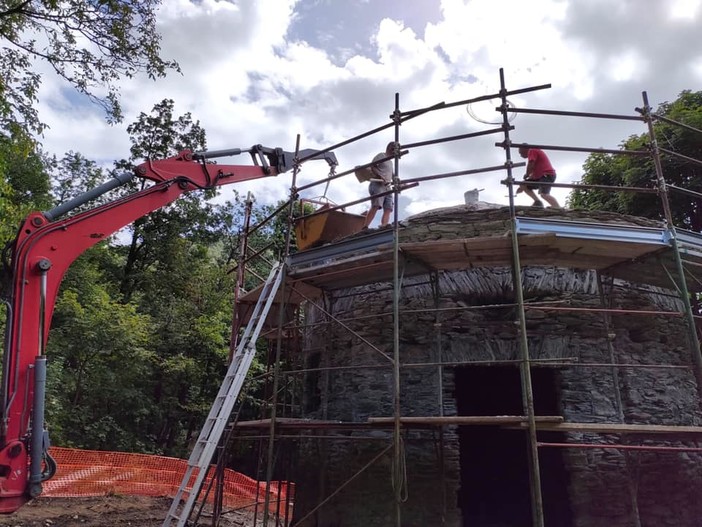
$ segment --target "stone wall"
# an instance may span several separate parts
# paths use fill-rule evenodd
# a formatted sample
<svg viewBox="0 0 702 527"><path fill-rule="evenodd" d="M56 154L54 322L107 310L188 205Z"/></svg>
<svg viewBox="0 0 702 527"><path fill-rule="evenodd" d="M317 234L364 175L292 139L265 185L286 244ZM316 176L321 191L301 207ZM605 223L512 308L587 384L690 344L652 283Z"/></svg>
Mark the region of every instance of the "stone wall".
<svg viewBox="0 0 702 527"><path fill-rule="evenodd" d="M682 317L626 315L613 316L608 325L600 312L555 312L544 309L527 309L528 342L531 359L548 359L562 364L550 368L555 386L553 397L559 413L569 422L700 425L702 420L694 376L689 368L644 369L640 368L578 367L577 363L659 364L688 367L692 362ZM545 449L560 459L567 475L569 518L546 512L547 526L568 527L622 526L643 525L699 526L702 515L700 492L702 465L699 453L625 452L614 449L567 449ZM393 416L393 380L391 363L382 355L393 352L392 290L384 283L329 294L327 308L346 323L348 330L335 323L324 324L325 315L310 309L306 318L312 324L306 336L308 367L343 367L339 369L310 372L305 379L304 417L364 423L370 417ZM425 276L405 281L401 299L400 355L403 364L508 361L520 359L511 268L492 268L440 274L437 295ZM296 515L298 519L341 485L347 485L306 524L324 527L394 525L394 491L391 484L392 450L359 474L360 470L392 442L392 429L378 427L334 433L337 437L303 442L297 474ZM402 517L404 526L465 525L459 501L461 482L461 427L409 430L404 440L406 481ZM464 387L456 386L456 367L404 367L401 374L402 416L458 415L457 396ZM525 303L551 302L558 306L601 307L596 274L552 267L522 269ZM503 234L509 225L506 211L474 211L461 207L411 220L401 234L403 241ZM652 291L615 281L605 296L614 308L680 311L680 303L665 291ZM622 436L568 433L562 440L575 443L621 443L629 440ZM636 220L607 213L594 221L647 222ZM496 527L516 525L495 519L481 524ZM645 437L633 437L635 445L647 441ZM545 483L551 474L546 469L541 477ZM545 490L544 501L554 500Z"/></svg>

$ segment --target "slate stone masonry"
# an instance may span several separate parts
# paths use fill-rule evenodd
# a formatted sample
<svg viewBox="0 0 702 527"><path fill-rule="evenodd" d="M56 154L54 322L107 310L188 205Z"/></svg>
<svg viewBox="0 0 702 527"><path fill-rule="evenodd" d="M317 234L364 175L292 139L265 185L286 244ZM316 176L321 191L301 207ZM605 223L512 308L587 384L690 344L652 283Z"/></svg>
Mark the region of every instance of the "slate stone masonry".
<svg viewBox="0 0 702 527"><path fill-rule="evenodd" d="M526 310L530 358L547 359L562 364L553 368L557 403L565 422L685 425L702 425L702 416L683 317L619 315L607 319L599 312L553 312L543 308ZM393 468L391 450L358 475L359 471L392 442L391 428L376 428L336 433L337 438L302 441L297 472L296 515L298 519L341 485L346 486L306 524L321 527L365 527L394 525L394 491L390 474L395 469L406 474L402 508L403 526L464 526L459 498L462 474L459 429L453 425L437 428L408 430L404 441L406 465ZM378 351L393 355L392 292L385 283L336 292L327 298L329 310L352 330L325 321L324 314L311 308L305 316L311 325L305 336L307 367L347 367L308 373L304 382L303 417L364 423L370 417L393 416L393 380L391 363ZM702 526L702 457L697 453L626 451L615 449L568 448L559 450L568 478L568 496L572 527ZM424 276L405 280L401 300L400 352L403 364L507 361L520 359L511 268L480 268L438 275L438 296ZM510 227L506 209L479 210L461 206L415 217L402 226L401 241L477 236L502 235ZM525 303L550 302L555 306L602 307L595 272L552 267L522 269ZM404 367L401 374L401 407L403 416L457 415L454 366ZM610 307L641 310L682 311L681 303L668 291L616 281L604 288ZM569 433L564 440L573 443L619 443L701 446L688 438ZM534 212L570 218L652 225L648 220L601 213L553 212ZM628 365L657 364L666 368L606 367L611 362Z"/></svg>

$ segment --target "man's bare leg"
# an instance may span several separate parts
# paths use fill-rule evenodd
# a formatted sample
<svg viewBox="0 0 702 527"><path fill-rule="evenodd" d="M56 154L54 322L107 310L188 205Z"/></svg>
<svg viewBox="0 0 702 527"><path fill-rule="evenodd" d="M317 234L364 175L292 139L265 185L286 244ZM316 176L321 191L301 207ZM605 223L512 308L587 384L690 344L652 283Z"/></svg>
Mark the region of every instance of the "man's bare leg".
<svg viewBox="0 0 702 527"><path fill-rule="evenodd" d="M549 194L540 194L541 198L543 198L551 207L556 208L561 208L558 202L554 197Z"/></svg>
<svg viewBox="0 0 702 527"><path fill-rule="evenodd" d="M524 191L526 195L533 199L535 204L540 203L542 203L533 190L529 188L525 187L524 186Z"/></svg>
<svg viewBox="0 0 702 527"><path fill-rule="evenodd" d="M383 213L381 220L381 227L388 225L390 217L392 210L385 209L384 208Z"/></svg>
<svg viewBox="0 0 702 527"><path fill-rule="evenodd" d="M366 215L366 218L364 223L363 228L367 228L372 222L375 216L378 209L377 207L371 206Z"/></svg>

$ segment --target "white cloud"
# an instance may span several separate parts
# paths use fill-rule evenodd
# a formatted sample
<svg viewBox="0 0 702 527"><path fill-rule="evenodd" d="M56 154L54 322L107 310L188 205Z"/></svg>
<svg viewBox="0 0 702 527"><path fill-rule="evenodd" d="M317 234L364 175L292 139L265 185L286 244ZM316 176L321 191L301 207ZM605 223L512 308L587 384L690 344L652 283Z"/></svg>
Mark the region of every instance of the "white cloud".
<svg viewBox="0 0 702 527"><path fill-rule="evenodd" d="M702 3L702 0L674 0L670 2L669 12L672 19L694 20L699 10Z"/></svg>
<svg viewBox="0 0 702 527"><path fill-rule="evenodd" d="M552 88L509 97L519 107L630 114L641 104L641 92L646 89L653 105L672 100L684 89L698 89L702 76L702 60L699 54L700 1L646 2L646 10L637 2L542 0L441 0L426 0L426 13L434 12L421 29L415 10L411 24L401 18L407 3L396 0L398 16L378 15L373 3L355 5L352 10L335 3L310 0L243 0L239 2L168 0L158 15L164 57L178 60L184 73L153 82L140 78L122 84L125 124L110 128L101 121L100 111L66 96L66 87L48 75L42 87L40 112L51 127L45 138L45 148L58 154L72 149L99 160L124 158L128 155L126 125L166 96L175 100L177 113L189 111L207 129L209 148L247 147L256 143L293 150L298 133L302 148L324 148L388 123L398 92L401 111L426 107L443 101L448 103L497 92L501 67L509 90L550 83ZM520 114L510 135L515 142L615 148L627 136L646 132L636 123ZM504 162L504 151L496 146L501 134L414 148L401 162L401 177L409 178L496 165ZM425 182L404 194L402 216L435 206L462 203L464 190L480 187L483 201L507 203L503 172L490 173ZM431 112L401 124L400 141L405 144L474 132L493 127L473 120L463 105ZM394 136L391 128L337 150L339 172L369 161ZM241 193L254 189L260 201L269 203L288 196L290 175L237 186ZM551 152L561 183L579 179L586 153ZM339 204L365 196L367 190L352 175L332 182L325 194ZM326 176L329 167L318 161L307 164L300 175L302 183ZM499 119L495 100L474 107L482 120ZM306 191L307 198L325 193L325 185ZM553 192L563 203L568 191L558 189ZM330 18L332 8L345 15ZM245 163L243 156L225 162ZM369 28L376 28L369 40Z"/></svg>
<svg viewBox="0 0 702 527"><path fill-rule="evenodd" d="M645 68L644 61L635 50L629 50L625 52L614 56L609 59L607 65L611 78L616 81L628 81L634 79L637 74L641 74L643 68Z"/></svg>
<svg viewBox="0 0 702 527"><path fill-rule="evenodd" d="M691 64L691 68L696 77L696 82L698 83L702 83L702 57L701 55L698 59Z"/></svg>

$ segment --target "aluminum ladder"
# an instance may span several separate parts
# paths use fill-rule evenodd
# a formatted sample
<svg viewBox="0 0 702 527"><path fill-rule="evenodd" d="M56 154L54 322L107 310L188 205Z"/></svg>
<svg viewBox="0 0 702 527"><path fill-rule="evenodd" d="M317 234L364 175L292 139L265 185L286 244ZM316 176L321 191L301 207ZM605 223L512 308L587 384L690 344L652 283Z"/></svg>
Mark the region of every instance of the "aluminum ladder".
<svg viewBox="0 0 702 527"><path fill-rule="evenodd" d="M284 264L276 263L271 270L236 350L232 361L215 400L188 461L188 466L178 490L174 498L162 527L184 527L189 519L207 472L214 453L225 429L251 364L256 351L256 342L280 286L284 272ZM181 506L184 494L188 494L187 501ZM189 491L188 488L194 474L195 478Z"/></svg>

